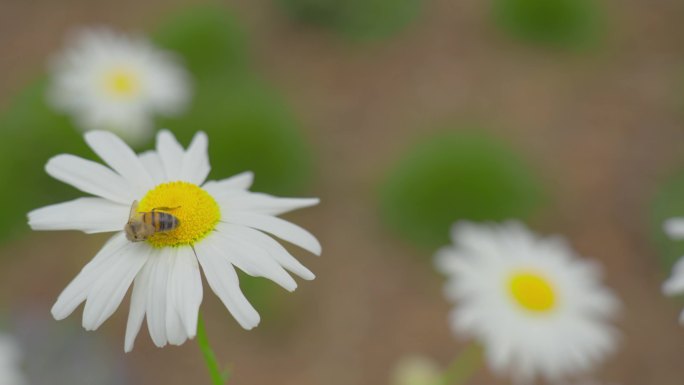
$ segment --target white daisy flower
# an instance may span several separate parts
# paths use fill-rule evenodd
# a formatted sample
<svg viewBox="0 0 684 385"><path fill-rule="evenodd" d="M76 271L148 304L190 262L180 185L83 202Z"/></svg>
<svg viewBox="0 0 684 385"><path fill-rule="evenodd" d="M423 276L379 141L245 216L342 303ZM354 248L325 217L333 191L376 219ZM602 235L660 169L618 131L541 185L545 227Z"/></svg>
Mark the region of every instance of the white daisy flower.
<svg viewBox="0 0 684 385"><path fill-rule="evenodd" d="M25 376L21 369L21 363L22 353L15 339L9 335L5 334L0 334L0 384L5 385L22 385L27 383Z"/></svg>
<svg viewBox="0 0 684 385"><path fill-rule="evenodd" d="M127 139L138 143L152 135L154 127L153 118L155 114L171 116L181 113L189 102L190 96L189 75L171 53L160 50L141 37L130 37L105 29L82 30L71 38L67 47L51 64L51 83L48 93L48 100L53 107L71 115L82 130L113 130Z"/></svg>
<svg viewBox="0 0 684 385"><path fill-rule="evenodd" d="M486 358L491 369L499 375L510 372L517 381L530 382L538 375L551 381L586 372L615 349L618 333L608 321L615 315L619 307L618 299L600 283L600 269L592 263L578 259L574 251L560 238L538 238L517 221L498 225L481 225L462 222L455 225L452 231L454 246L440 250L436 256L437 267L449 277L445 290L446 296L457 304L451 315L451 325L455 332L471 336L484 345Z"/></svg>
<svg viewBox="0 0 684 385"><path fill-rule="evenodd" d="M672 296L679 295L684 293L684 257L682 257L673 267L671 276L665 281L662 287L662 290L665 295ZM674 240L680 240L684 239L684 218L673 218L666 221L664 225L664 229L668 236ZM680 324L684 325L684 310L680 315L679 320Z"/></svg>
<svg viewBox="0 0 684 385"><path fill-rule="evenodd" d="M260 317L241 292L235 266L250 275L268 278L291 292L298 286L286 269L307 280L314 279L314 275L266 232L318 255L322 249L315 237L305 230L275 216L295 209L317 205L317 198L281 198L248 191L254 177L249 171L224 180L204 182L210 170L206 134L199 132L185 151L169 131L158 133L156 150L137 155L118 137L107 131L93 131L85 134L86 143L109 167L68 154L57 155L46 164L48 174L93 196L41 208L29 213L29 224L35 230L79 230L87 233L116 232L93 259L63 291L52 309L53 316L59 320L68 316L85 300L82 327L94 331L117 309L130 285L134 282L125 341L125 351L130 351L145 316L152 341L160 348L168 343L179 345L196 334L198 311L202 297L201 266L208 284L243 328L251 329L259 323ZM129 210L133 201L140 202L132 217L144 221L143 230L153 226L162 230L171 222L160 217L161 213L174 216L176 228L152 234L146 241L138 242L131 235L141 235L131 230L127 235L123 230L129 219Z"/></svg>

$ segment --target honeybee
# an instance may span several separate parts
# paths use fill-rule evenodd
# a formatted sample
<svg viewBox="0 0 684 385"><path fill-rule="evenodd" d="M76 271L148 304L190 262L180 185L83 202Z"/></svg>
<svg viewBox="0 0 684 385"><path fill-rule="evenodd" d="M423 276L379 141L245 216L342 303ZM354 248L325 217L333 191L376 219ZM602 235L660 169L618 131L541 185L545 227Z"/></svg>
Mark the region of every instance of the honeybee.
<svg viewBox="0 0 684 385"><path fill-rule="evenodd" d="M178 218L166 211L172 211L178 208L160 207L154 208L149 212L137 212L138 202L137 200L132 203L129 219L124 228L127 239L132 242L138 242L146 240L153 235L157 233L164 233L176 229L180 224Z"/></svg>

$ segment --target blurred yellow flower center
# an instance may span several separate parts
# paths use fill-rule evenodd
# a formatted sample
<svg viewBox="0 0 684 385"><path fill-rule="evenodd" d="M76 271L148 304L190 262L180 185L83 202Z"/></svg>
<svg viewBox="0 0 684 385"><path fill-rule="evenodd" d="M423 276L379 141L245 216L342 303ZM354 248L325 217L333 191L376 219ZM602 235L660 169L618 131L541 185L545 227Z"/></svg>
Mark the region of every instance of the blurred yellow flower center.
<svg viewBox="0 0 684 385"><path fill-rule="evenodd" d="M154 209L173 215L179 220L178 228L165 232L157 232L146 240L153 246L159 248L169 246L173 247L187 245L192 245L213 231L220 218L220 208L214 199L204 190L194 184L181 181L162 183L149 191L139 203L138 212L150 212Z"/></svg>
<svg viewBox="0 0 684 385"><path fill-rule="evenodd" d="M528 311L538 313L549 312L555 307L556 301L556 294L552 285L546 278L538 274L529 272L519 272L512 275L509 280L509 287L510 293L520 307Z"/></svg>
<svg viewBox="0 0 684 385"><path fill-rule="evenodd" d="M140 88L140 82L137 74L129 70L121 68L117 68L105 74L104 79L104 86L107 92L114 97L125 98L135 96Z"/></svg>

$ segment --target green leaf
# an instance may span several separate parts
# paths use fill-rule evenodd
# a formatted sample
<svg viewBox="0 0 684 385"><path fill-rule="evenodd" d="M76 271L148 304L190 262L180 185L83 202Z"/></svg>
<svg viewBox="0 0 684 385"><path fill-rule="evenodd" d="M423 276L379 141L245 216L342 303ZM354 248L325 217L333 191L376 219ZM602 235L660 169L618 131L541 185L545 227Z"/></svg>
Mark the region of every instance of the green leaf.
<svg viewBox="0 0 684 385"><path fill-rule="evenodd" d="M520 157L503 144L485 134L476 131L462 132L447 131L421 141L408 151L391 170L381 189L381 209L385 222L400 235L418 245L433 248L447 243L449 230L452 224L460 220L487 221L496 221L514 218L526 219L540 206L543 196L539 182Z"/></svg>

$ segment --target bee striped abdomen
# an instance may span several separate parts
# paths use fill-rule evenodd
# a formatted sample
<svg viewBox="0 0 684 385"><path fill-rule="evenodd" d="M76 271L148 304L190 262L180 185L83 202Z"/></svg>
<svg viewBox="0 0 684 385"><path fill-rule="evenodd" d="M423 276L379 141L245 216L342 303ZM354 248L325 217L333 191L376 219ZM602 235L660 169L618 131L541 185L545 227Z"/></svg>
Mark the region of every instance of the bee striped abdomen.
<svg viewBox="0 0 684 385"><path fill-rule="evenodd" d="M178 227L179 223L178 219L174 216L170 214L163 212L155 211L144 213L143 220L146 223L152 225L156 232L163 232L170 231Z"/></svg>

